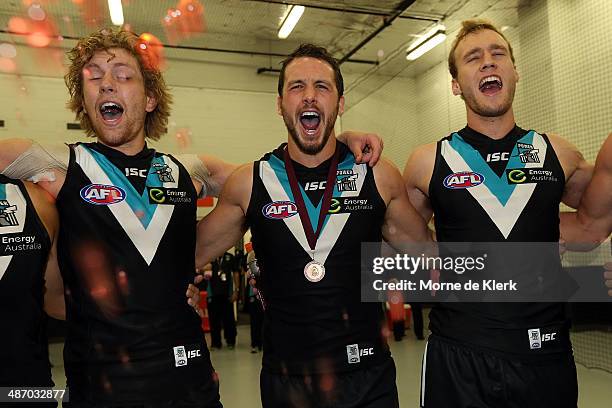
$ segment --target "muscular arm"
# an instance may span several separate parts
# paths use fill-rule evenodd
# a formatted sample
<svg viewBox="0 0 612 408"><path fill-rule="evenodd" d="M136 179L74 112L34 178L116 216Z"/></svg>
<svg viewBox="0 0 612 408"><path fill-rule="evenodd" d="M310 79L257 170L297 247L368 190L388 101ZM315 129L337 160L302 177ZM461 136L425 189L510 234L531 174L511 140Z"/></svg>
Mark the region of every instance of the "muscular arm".
<svg viewBox="0 0 612 408"><path fill-rule="evenodd" d="M587 162L580 151L571 143L565 139L555 134L549 134L548 136L563 169L566 179L565 187L562 198L563 203L572 208L578 208L582 195L591 179L593 171L593 165Z"/></svg>
<svg viewBox="0 0 612 408"><path fill-rule="evenodd" d="M40 188L30 183L26 182L26 188L37 212L46 229L51 240L52 246L48 258L45 273L44 311L50 316L61 320L65 320L65 306L63 280L62 280L57 262L57 236L59 229L59 218L52 198L44 191Z"/></svg>
<svg viewBox="0 0 612 408"><path fill-rule="evenodd" d="M179 154L175 156L177 160L183 164L189 173L198 194L204 193L204 195L218 197L228 177L238 166L224 161L214 156L209 155Z"/></svg>
<svg viewBox="0 0 612 408"><path fill-rule="evenodd" d="M208 155L199 155L200 160L204 162L210 174L208 179L206 181L207 195L212 196L219 197L219 195L223 189L225 184L229 177L238 167L237 165L226 162L216 157Z"/></svg>
<svg viewBox="0 0 612 408"><path fill-rule="evenodd" d="M33 141L26 139L7 139L3 140L0 140L0 172L2 172L17 158L31 147Z"/></svg>
<svg viewBox="0 0 612 408"><path fill-rule="evenodd" d="M561 213L561 224L562 236L568 244L568 249L580 249L571 243L592 244L587 246L581 245L582 249L589 249L599 244L609 236L612 230L612 135L611 133L604 143L597 157L592 178L582 195L577 212Z"/></svg>
<svg viewBox="0 0 612 408"><path fill-rule="evenodd" d="M221 255L229 248L233 246L246 232L246 212L252 189L253 173L253 164L249 163L238 168L228 179L224 187L217 204L211 213L205 217L198 223L197 230L196 259L196 267L201 267Z"/></svg>
<svg viewBox="0 0 612 408"><path fill-rule="evenodd" d="M25 139L8 139L0 142L0 172L8 177L23 180L31 180L35 182L54 197L59 193L64 181L69 158L69 150L65 145L57 144L55 145L43 146L31 140Z"/></svg>
<svg viewBox="0 0 612 408"><path fill-rule="evenodd" d="M426 223L429 222L433 216L433 212L428 195L429 185L434 168L436 149L436 143L433 143L421 146L414 150L410 156L405 166L403 174L403 178L406 190L411 203Z"/></svg>
<svg viewBox="0 0 612 408"><path fill-rule="evenodd" d="M387 206L383 228L383 235L385 240L391 244L395 248L409 242L423 242L430 241L431 237L424 220L411 204L406 191L403 180L398 170L393 164L383 158L374 169L374 174L377 186Z"/></svg>

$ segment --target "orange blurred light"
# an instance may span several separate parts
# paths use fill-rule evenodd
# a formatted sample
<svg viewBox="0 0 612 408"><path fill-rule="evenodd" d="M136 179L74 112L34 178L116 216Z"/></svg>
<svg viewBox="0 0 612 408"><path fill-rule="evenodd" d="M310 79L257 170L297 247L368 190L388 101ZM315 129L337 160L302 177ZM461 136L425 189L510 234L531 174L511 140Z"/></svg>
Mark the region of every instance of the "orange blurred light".
<svg viewBox="0 0 612 408"><path fill-rule="evenodd" d="M20 17L11 17L9 20L8 27L11 32L19 34L27 34L29 31L29 25L28 21Z"/></svg>
<svg viewBox="0 0 612 408"><path fill-rule="evenodd" d="M51 41L51 39L49 36L42 32L36 31L28 35L27 40L28 44L34 47L41 48L45 47L49 45Z"/></svg>
<svg viewBox="0 0 612 408"><path fill-rule="evenodd" d="M120 290L123 295L125 295L129 294L129 285L127 275L125 271L122 270L117 273L117 283Z"/></svg>
<svg viewBox="0 0 612 408"><path fill-rule="evenodd" d="M5 73L13 73L17 70L17 66L14 60L9 58L4 57L0 57L0 71L4 72Z"/></svg>
<svg viewBox="0 0 612 408"><path fill-rule="evenodd" d="M204 15L204 7L198 0L180 0L176 8L181 12L181 27L184 33L188 36L193 33L201 33L206 31L206 23Z"/></svg>
<svg viewBox="0 0 612 408"><path fill-rule="evenodd" d="M175 138L177 145L180 150L184 150L190 146L191 144L191 137L192 133L190 129L185 127L184 127L177 129L177 130L175 134Z"/></svg>
<svg viewBox="0 0 612 408"><path fill-rule="evenodd" d="M166 14L162 19L162 24L169 43L176 44L181 40L189 38L198 33L202 33L207 31L207 25L205 17L205 10L203 5L197 0L179 0L175 8L168 9Z"/></svg>
<svg viewBox="0 0 612 408"><path fill-rule="evenodd" d="M162 70L165 65L165 60L163 52L163 45L159 39L150 33L142 33L136 45L136 50L141 56L145 65L148 69Z"/></svg>
<svg viewBox="0 0 612 408"><path fill-rule="evenodd" d="M98 24L103 22L104 18L103 7L100 0L73 0L74 4L78 5L81 12L81 17L84 23L88 26L93 28L98 26Z"/></svg>

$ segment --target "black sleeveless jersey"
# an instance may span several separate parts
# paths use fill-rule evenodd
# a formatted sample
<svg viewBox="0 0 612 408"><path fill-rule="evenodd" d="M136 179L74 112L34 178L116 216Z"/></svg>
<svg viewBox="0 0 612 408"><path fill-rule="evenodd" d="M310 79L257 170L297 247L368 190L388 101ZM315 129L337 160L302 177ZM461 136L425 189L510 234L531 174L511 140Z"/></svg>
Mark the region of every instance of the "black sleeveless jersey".
<svg viewBox="0 0 612 408"><path fill-rule="evenodd" d="M195 262L196 191L185 168L172 157L146 148L136 156L125 156L120 152L97 143L70 145L70 160L65 181L57 199L61 222L58 250L58 257L67 293L66 299L68 328L64 356L68 386L86 398L123 402L175 398L201 378L209 374L210 360L198 317L186 303L185 290L194 277Z"/></svg>
<svg viewBox="0 0 612 408"><path fill-rule="evenodd" d="M263 367L271 371L303 375L307 373L356 370L390 358L388 348L382 337L383 309L380 303L362 303L360 299L360 255L362 242L378 242L382 240L382 228L386 206L378 192L372 170L366 165L357 165L345 145L339 144L340 156L331 205L315 248L314 259L325 265L326 273L318 283L306 280L304 268L313 258L300 219L285 169L283 156L286 143L254 163L252 193L246 216L252 233L252 241L261 271L260 285L266 304L264 323L264 346ZM315 231L331 159L314 168L307 168L294 161L294 167L310 220Z"/></svg>
<svg viewBox="0 0 612 408"><path fill-rule="evenodd" d="M0 175L0 320L4 326L0 338L0 386L52 386L46 334L46 316L43 311L44 293L44 276L50 245L50 241L47 231L39 217L22 182L9 179Z"/></svg>
<svg viewBox="0 0 612 408"><path fill-rule="evenodd" d="M559 206L564 188L565 179L563 170L547 136L531 130L527 131L515 126L511 132L500 140L494 140L467 127L439 141L437 147L434 170L429 187L429 196L435 217L434 221L438 241L452 242L557 242L559 238ZM437 303L430 313L430 328L433 333L491 349L526 356L536 356L570 350L568 323L563 303L476 303ZM546 333L557 333L552 341L537 343L530 341L534 329L542 339ZM553 261L560 267L560 260Z"/></svg>

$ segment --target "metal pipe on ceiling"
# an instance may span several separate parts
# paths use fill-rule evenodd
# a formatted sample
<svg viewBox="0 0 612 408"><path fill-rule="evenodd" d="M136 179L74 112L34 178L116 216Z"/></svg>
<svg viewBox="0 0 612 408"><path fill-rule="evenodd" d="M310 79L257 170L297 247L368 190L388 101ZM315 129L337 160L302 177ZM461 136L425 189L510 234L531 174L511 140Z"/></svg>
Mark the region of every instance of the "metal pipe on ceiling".
<svg viewBox="0 0 612 408"><path fill-rule="evenodd" d="M247 1L264 3L290 6L291 5L301 5L309 8L330 11L334 11L352 14L370 15L375 16L387 17L389 14L381 11L353 9L329 6L306 4L302 1L291 2L282 0L245 0ZM442 20L444 16L435 17L412 15L401 15L396 18L403 19L408 19L422 21L438 22Z"/></svg>
<svg viewBox="0 0 612 408"><path fill-rule="evenodd" d="M218 48L191 46L180 45L162 44L163 47L169 49L188 50L199 51L223 53L242 55L273 57L285 58L288 54L267 52L252 51L246 50L237 50ZM378 65L380 62L373 60L351 59L346 62L373 65ZM28 35L21 33L13 32L5 29L0 29L0 33L12 35ZM81 37L67 36L59 35L62 39L79 41Z"/></svg>
<svg viewBox="0 0 612 408"><path fill-rule="evenodd" d="M397 5L394 11L383 19L383 24L377 29L369 35L357 45L343 57L339 60L339 64L346 62L356 53L374 38L381 32L391 25L393 21L399 17L409 6L413 4L417 0L404 0L399 4Z"/></svg>

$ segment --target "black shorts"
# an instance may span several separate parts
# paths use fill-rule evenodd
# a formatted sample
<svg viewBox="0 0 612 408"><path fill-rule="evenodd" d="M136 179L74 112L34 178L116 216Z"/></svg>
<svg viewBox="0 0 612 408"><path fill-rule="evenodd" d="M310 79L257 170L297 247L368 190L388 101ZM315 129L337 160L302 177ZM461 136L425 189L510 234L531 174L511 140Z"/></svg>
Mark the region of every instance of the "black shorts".
<svg viewBox="0 0 612 408"><path fill-rule="evenodd" d="M99 401L93 398L77 394L70 390L69 403L63 402L63 408L223 408L219 395L219 385L216 375L214 375L190 386L183 394L173 399L162 399L154 401L131 402L119 401ZM143 399L148 396L143 395Z"/></svg>
<svg viewBox="0 0 612 408"><path fill-rule="evenodd" d="M576 368L572 353L565 353L545 356L539 361L522 361L460 343L440 336L431 335L428 341L423 359L421 378L421 407L434 408L576 408L578 395Z"/></svg>
<svg viewBox="0 0 612 408"><path fill-rule="evenodd" d="M319 374L308 376L287 375L272 373L262 370L260 377L261 395L263 408L325 408L329 407L356 408L399 408L399 403L396 384L396 370L393 359L389 359L378 365L355 371L337 374Z"/></svg>

